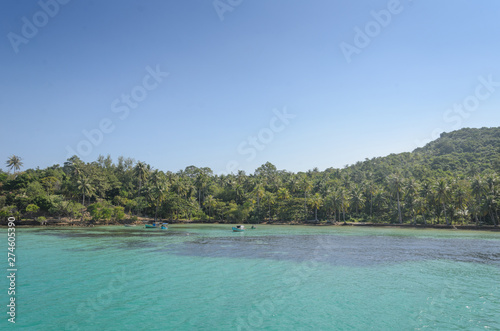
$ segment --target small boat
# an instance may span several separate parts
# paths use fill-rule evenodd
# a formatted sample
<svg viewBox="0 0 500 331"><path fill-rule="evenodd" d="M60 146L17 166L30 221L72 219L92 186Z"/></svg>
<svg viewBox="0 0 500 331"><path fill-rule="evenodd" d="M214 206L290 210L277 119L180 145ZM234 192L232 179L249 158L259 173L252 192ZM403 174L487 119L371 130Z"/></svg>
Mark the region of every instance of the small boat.
<svg viewBox="0 0 500 331"><path fill-rule="evenodd" d="M137 225L135 224L124 224L125 227L134 227Z"/></svg>
<svg viewBox="0 0 500 331"><path fill-rule="evenodd" d="M251 228L252 229L256 229L256 227L252 225Z"/></svg>
<svg viewBox="0 0 500 331"><path fill-rule="evenodd" d="M149 224L145 224L145 228L156 228L156 224L151 224L153 225Z"/></svg>
<svg viewBox="0 0 500 331"><path fill-rule="evenodd" d="M164 230L168 229L168 223L164 223L161 225L161 229Z"/></svg>
<svg viewBox="0 0 500 331"><path fill-rule="evenodd" d="M237 225L236 227L232 227L233 232L243 232L244 230L244 226L242 225Z"/></svg>

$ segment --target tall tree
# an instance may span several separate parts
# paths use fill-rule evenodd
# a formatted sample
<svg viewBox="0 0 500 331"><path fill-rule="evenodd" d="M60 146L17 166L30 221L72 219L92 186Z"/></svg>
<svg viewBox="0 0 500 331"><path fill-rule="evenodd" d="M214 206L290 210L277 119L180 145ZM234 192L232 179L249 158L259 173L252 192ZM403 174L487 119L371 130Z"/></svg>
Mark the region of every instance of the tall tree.
<svg viewBox="0 0 500 331"><path fill-rule="evenodd" d="M373 198L376 187L374 182L370 180L367 180L364 184L363 186L365 190L367 197L369 197L370 203L370 220L373 216Z"/></svg>
<svg viewBox="0 0 500 331"><path fill-rule="evenodd" d="M217 202L212 195L208 195L205 200L204 204L209 210L209 221L211 216L212 212L212 209L216 206Z"/></svg>
<svg viewBox="0 0 500 331"><path fill-rule="evenodd" d="M259 181L255 186L253 193L255 195L257 202L258 213L260 216L260 201L263 197L265 193L264 185Z"/></svg>
<svg viewBox="0 0 500 331"><path fill-rule="evenodd" d="M341 209L343 217L343 222L346 223L345 215L347 210L348 207L349 209L349 204L350 198L349 193L348 193L346 188L342 187L339 187L337 191L337 194L340 201Z"/></svg>
<svg viewBox="0 0 500 331"><path fill-rule="evenodd" d="M304 209L306 220L307 218L307 193L311 191L312 187L312 183L310 179L306 176L308 175L304 175L301 179L300 184L301 189L304 193Z"/></svg>
<svg viewBox="0 0 500 331"><path fill-rule="evenodd" d="M486 191L486 190L482 177L479 175L475 175L477 176L474 176L471 183L471 187L472 195L473 195L475 199L475 203L473 206L474 213L476 224L477 226L479 222L478 218L481 207L481 202L482 198Z"/></svg>
<svg viewBox="0 0 500 331"><path fill-rule="evenodd" d="M147 191L148 193L148 198L154 206L155 210L155 214L154 221L157 222L158 211L162 203L165 198L168 191L167 181L164 173L158 170L152 172L150 181L149 182L149 186Z"/></svg>
<svg viewBox="0 0 500 331"><path fill-rule="evenodd" d="M272 221L273 217L272 216L271 210L271 206L275 204L276 200L275 196L272 192L268 192L266 191L263 198L263 203L267 205L268 207L268 220Z"/></svg>
<svg viewBox="0 0 500 331"><path fill-rule="evenodd" d="M19 156L13 155L11 156L10 156L6 162L6 164L10 171L13 170L14 170L14 174L18 171L20 170L23 165L22 159Z"/></svg>
<svg viewBox="0 0 500 331"><path fill-rule="evenodd" d="M360 187L356 184L355 184L351 191L351 195L350 196L351 202L350 204L352 208L354 208L356 213L356 217L360 216L359 215L359 209L364 207L364 204L362 191Z"/></svg>
<svg viewBox="0 0 500 331"><path fill-rule="evenodd" d="M136 165L134 169L135 174L138 180L139 185L138 192L138 196L140 196L140 194L143 184L145 184L146 180L147 180L150 169L149 165L143 162L139 161Z"/></svg>
<svg viewBox="0 0 500 331"><path fill-rule="evenodd" d="M449 191L449 187L444 179L440 179L436 184L435 186L436 198L438 203L442 205L442 210L444 214L445 220L447 225L450 225L450 223L446 213L446 203L448 202L450 195Z"/></svg>
<svg viewBox="0 0 500 331"><path fill-rule="evenodd" d="M141 191L143 186L146 182L150 171L150 166L143 162L139 161L136 165L134 169L135 174L138 180L139 185L138 186L138 190L137 197L141 197ZM140 214L141 210L139 203L137 206L138 210L137 212Z"/></svg>
<svg viewBox="0 0 500 331"><path fill-rule="evenodd" d="M86 197L90 198L94 193L95 192L95 188L93 187L92 182L88 176L82 174L77 182L78 186L78 189L82 195L82 205L85 206L85 197Z"/></svg>
<svg viewBox="0 0 500 331"><path fill-rule="evenodd" d="M398 220L401 225L402 221L401 205L400 202L401 190L403 185L403 181L402 177L398 174L392 174L392 175L388 177L388 182L390 190L391 190L396 197L397 199L398 219Z"/></svg>
<svg viewBox="0 0 500 331"><path fill-rule="evenodd" d="M318 221L317 214L318 209L323 206L323 200L319 193L316 193L310 200L309 202L310 206L314 209L315 213L315 219L316 223Z"/></svg>

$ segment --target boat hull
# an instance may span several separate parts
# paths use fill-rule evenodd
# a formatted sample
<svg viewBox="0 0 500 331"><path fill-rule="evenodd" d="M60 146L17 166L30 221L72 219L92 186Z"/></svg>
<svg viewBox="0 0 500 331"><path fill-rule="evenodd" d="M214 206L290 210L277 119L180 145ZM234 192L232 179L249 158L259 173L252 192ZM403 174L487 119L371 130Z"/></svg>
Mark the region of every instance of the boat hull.
<svg viewBox="0 0 500 331"><path fill-rule="evenodd" d="M240 229L235 227L232 227L233 232L244 232L244 229Z"/></svg>
<svg viewBox="0 0 500 331"><path fill-rule="evenodd" d="M147 224L146 223L145 228L156 228L156 226Z"/></svg>

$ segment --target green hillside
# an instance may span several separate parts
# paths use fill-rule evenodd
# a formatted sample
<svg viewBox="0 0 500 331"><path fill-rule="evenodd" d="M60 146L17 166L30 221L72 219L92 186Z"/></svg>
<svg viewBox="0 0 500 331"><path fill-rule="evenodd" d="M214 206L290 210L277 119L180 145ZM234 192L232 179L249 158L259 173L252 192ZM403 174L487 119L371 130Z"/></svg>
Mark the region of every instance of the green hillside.
<svg viewBox="0 0 500 331"><path fill-rule="evenodd" d="M369 159L341 169L329 168L322 172L316 169L305 172L293 173L278 169L270 163L263 164L251 175L239 170L238 174L214 175L211 169L191 166L175 173L155 170L145 163L121 157L115 162L108 157L100 156L95 162L85 163L75 156L69 159L62 165L57 165L44 169L30 169L22 171L22 159L13 156L7 161L12 173L0 172L0 217L4 222L9 215L43 222L48 219L68 219L82 224L136 221L138 217L199 220L209 222L275 222L286 223L317 222L376 222L427 224L497 224L499 207L500 128L467 129L442 134L437 140L413 151Z"/></svg>
<svg viewBox="0 0 500 331"><path fill-rule="evenodd" d="M500 128L486 128L476 129L466 128L460 130L442 134L440 138L427 144L425 147L416 149L414 153L426 156L432 156L433 164L438 164L442 163L444 167L449 167L449 170L466 170L474 167L478 172L487 169L496 169L498 172L500 161Z"/></svg>

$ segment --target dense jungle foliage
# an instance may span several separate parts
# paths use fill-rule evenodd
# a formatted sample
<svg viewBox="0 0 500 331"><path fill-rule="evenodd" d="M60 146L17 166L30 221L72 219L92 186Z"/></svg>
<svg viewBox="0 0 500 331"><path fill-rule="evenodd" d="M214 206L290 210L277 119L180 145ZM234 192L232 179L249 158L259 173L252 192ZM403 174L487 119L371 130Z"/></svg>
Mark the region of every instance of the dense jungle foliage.
<svg viewBox="0 0 500 331"><path fill-rule="evenodd" d="M365 160L341 169L330 168L323 171L317 169L296 173L280 170L269 162L257 168L252 175L240 170L237 174L215 175L210 168L190 166L177 172L164 172L143 162L120 156L116 163L109 157L100 156L95 162L85 163L75 156L69 159L62 165L56 165L43 169L29 169L21 172L22 162L20 157L12 156L7 161L10 173L0 172L0 218L4 221L10 216L41 221L65 218L76 220L109 222L136 219L140 217L160 218L170 220L186 219L210 222L279 222L283 223L318 222L379 222L425 224L498 224L500 173L500 128L482 128L478 129L463 129L449 133L443 133L440 138L410 153L395 154Z"/></svg>

